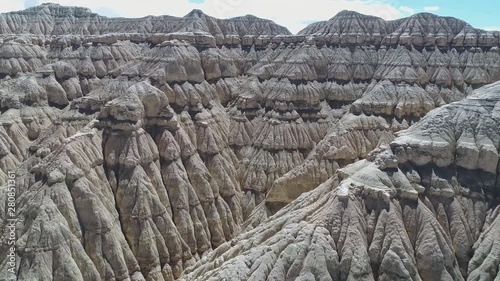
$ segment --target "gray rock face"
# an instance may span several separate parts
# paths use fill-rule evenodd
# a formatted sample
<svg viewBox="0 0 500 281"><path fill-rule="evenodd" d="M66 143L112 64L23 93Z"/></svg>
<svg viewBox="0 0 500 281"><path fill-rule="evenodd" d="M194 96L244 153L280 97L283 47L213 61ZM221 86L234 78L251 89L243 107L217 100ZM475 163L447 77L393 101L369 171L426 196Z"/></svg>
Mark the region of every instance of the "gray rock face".
<svg viewBox="0 0 500 281"><path fill-rule="evenodd" d="M253 229L222 245L215 251L187 270L182 280L266 280L462 280L494 280L498 279L499 253L497 245L498 229L498 208L495 197L499 187L499 128L500 82L482 88L463 101L452 103L432 111L419 122L400 133L395 140L372 151L367 158L338 170L334 175L309 193L305 193Z"/></svg>
<svg viewBox="0 0 500 281"><path fill-rule="evenodd" d="M348 11L342 11L328 21L313 23L298 33L301 35L322 37L321 40L330 44L372 44L377 45L381 44L388 45L394 44L409 45L418 45L444 47L450 45L455 47L474 46L495 46L499 44L500 32L491 32L478 29L459 19L448 17L441 17L428 13L421 13L405 18L392 21L385 21L379 17L367 16L356 12Z"/></svg>
<svg viewBox="0 0 500 281"><path fill-rule="evenodd" d="M165 16L136 19L105 18L83 8L46 4L25 10L0 15L0 213L0 280L334 280L497 280L499 264L498 233L499 136L500 56L498 33L480 31L459 20L422 14L392 22L344 11L327 22L313 24L296 36L270 21L248 16L225 20L215 19L196 10L181 18ZM16 274L8 271L8 172L16 172Z"/></svg>
<svg viewBox="0 0 500 281"><path fill-rule="evenodd" d="M187 32L197 32L208 33L215 37L238 37L244 35L276 35L281 34L286 35L291 33L285 28L270 21L251 16L247 16L224 20L214 18L206 15L201 10L194 10L182 18L167 16L154 17L150 16L138 19L112 18L107 18L94 13L89 8L61 6L57 4L47 3L23 11L7 13L0 16L0 34L20 34L49 35L63 35L67 34L78 35L96 35L118 33L145 33L149 34L160 33Z"/></svg>

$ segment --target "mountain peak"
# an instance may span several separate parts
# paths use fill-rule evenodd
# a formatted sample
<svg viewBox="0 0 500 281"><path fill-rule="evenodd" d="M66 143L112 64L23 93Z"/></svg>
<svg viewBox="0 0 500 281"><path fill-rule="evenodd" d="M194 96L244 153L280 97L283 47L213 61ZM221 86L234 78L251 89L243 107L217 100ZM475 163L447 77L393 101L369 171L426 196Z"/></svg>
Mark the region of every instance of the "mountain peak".
<svg viewBox="0 0 500 281"><path fill-rule="evenodd" d="M343 10L341 11L336 15L339 16L345 16L360 15L364 15L356 11L350 10Z"/></svg>
<svg viewBox="0 0 500 281"><path fill-rule="evenodd" d="M341 19L354 17L365 18L379 18L377 17L360 13L356 11L348 10L342 10L329 20L337 19Z"/></svg>
<svg viewBox="0 0 500 281"><path fill-rule="evenodd" d="M196 17L201 18L199 17L207 16L202 10L198 9L194 9L183 17L186 17L184 18Z"/></svg>
<svg viewBox="0 0 500 281"><path fill-rule="evenodd" d="M60 16L66 16L72 14L76 16L81 16L98 15L93 13L91 9L85 7L73 6L65 6L57 3L47 2L39 5L28 8L23 11L29 13L29 12L50 14Z"/></svg>

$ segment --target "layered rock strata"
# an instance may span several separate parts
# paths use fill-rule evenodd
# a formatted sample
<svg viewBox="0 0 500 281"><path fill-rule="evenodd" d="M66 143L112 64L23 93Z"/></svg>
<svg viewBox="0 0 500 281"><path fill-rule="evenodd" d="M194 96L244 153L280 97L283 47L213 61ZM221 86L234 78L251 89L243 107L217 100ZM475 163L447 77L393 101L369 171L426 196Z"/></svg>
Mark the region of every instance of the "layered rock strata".
<svg viewBox="0 0 500 281"><path fill-rule="evenodd" d="M498 214L496 195L498 191L500 129L499 125L500 82L482 88L466 99L432 111L419 122L398 134L395 140L372 151L367 158L338 170L314 190L303 194L254 229L242 234L230 243L223 244L218 249L188 270L182 280L220 280L226 278L234 280L314 280L494 280L498 277L499 253L496 242Z"/></svg>
<svg viewBox="0 0 500 281"><path fill-rule="evenodd" d="M0 280L224 280L313 280L463 280L493 280L498 267L496 243L498 170L493 163L498 155L497 84L473 94L474 90L500 79L499 33L475 29L460 20L424 14L389 22L351 12L343 12L327 22L313 24L296 36L270 21L248 16L220 21L195 10L182 18L165 16L136 19L112 19L93 14L88 9L46 4L25 10L0 15L0 191L1 257L7 256L9 235L6 185L8 172L17 172L16 275L9 275L7 259L0 258Z"/></svg>

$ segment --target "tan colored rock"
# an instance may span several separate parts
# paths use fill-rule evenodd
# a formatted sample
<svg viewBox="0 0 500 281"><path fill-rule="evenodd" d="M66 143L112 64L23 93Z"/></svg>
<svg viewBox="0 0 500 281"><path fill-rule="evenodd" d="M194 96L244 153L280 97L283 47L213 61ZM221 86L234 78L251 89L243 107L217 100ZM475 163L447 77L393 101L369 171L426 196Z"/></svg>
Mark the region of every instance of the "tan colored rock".
<svg viewBox="0 0 500 281"><path fill-rule="evenodd" d="M177 280L494 280L498 274L495 224L497 211L498 155L498 83L476 90L499 79L499 33L482 31L456 19L423 14L392 21L345 11L328 21L310 25L299 35L290 35L286 29L267 20L246 16L225 20L215 19L196 9L184 17L105 18L83 8L45 4L22 11L0 15L0 202L0 225L8 224L6 183L9 170L17 173L17 276L7 276L7 227L0 232L0 280Z"/></svg>

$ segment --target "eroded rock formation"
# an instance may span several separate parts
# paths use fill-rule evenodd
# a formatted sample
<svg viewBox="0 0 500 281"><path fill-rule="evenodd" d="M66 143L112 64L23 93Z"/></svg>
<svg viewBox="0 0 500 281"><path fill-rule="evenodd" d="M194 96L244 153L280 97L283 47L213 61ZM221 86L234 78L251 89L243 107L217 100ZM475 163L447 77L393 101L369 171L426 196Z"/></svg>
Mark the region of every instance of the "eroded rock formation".
<svg viewBox="0 0 500 281"><path fill-rule="evenodd" d="M497 280L499 264L497 241L498 208L497 202L499 171L499 128L500 82L482 88L466 99L432 111L419 122L399 134L395 140L374 150L364 159L338 170L328 179L311 192L305 193L252 230L242 234L232 241L224 244L190 269L182 280L221 280L228 278L235 280L425 280Z"/></svg>
<svg viewBox="0 0 500 281"><path fill-rule="evenodd" d="M251 16L220 20L196 10L181 18L166 16L135 19L105 18L83 8L44 4L30 9L0 15L0 225L0 280L278 280L495 280L498 276L498 211L499 84L482 87L500 80L500 33L477 30L461 20L421 14L392 22L351 12L342 12L327 22L314 23L295 36L273 22ZM16 274L9 274L7 258L9 233L7 181L9 172L16 172Z"/></svg>

